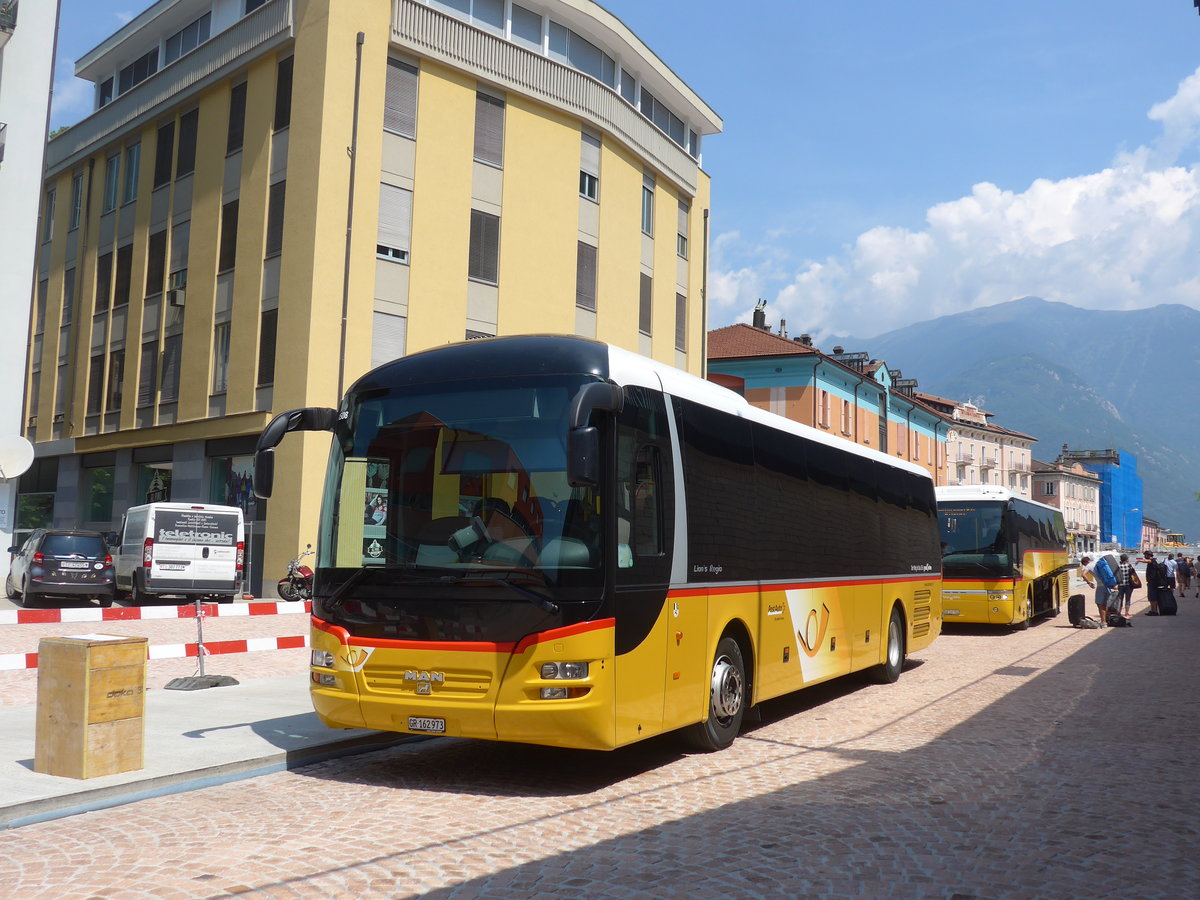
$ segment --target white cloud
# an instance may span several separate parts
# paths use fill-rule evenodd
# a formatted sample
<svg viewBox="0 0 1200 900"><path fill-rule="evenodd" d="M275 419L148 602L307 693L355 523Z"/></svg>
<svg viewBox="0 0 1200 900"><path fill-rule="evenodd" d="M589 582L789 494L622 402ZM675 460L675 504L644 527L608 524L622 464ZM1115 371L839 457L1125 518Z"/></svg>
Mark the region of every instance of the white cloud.
<svg viewBox="0 0 1200 900"><path fill-rule="evenodd" d="M735 304L744 318L753 305L745 287L774 292L768 303L768 322L787 318L791 332L809 331L820 339L836 333L867 337L917 321L1031 295L1089 308L1126 309L1166 303L1200 304L1200 286L1195 273L1200 251L1200 168L1177 163L1200 142L1200 69L1180 83L1175 96L1152 107L1148 116L1162 125L1161 137L1152 145L1118 155L1104 171L1055 181L1039 179L1023 192L1006 191L986 182L975 185L969 195L930 207L922 230L881 226L868 230L836 257L792 265L790 274L776 280L780 260L764 247L747 253L740 238L715 255L711 282L721 288L720 310ZM732 262L728 270L721 269L718 259Z"/></svg>

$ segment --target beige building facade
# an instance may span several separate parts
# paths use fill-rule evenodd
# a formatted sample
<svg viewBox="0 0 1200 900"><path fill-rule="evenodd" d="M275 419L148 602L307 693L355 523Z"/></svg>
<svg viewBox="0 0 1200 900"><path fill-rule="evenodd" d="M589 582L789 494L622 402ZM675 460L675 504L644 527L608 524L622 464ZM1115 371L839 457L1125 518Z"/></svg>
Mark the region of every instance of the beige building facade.
<svg viewBox="0 0 1200 900"><path fill-rule="evenodd" d="M234 503L247 509L251 590L259 594L314 535L329 437L295 437L280 448L275 495L268 504L253 500L251 456L258 434L275 413L300 406L334 406L349 383L377 363L448 342L500 334L555 332L597 337L698 374L703 370L709 178L700 165L702 140L722 130L720 117L618 19L590 0L207 0L158 0L77 62L76 73L95 83L97 111L49 143L26 383L25 430L38 455L22 485L17 528L53 525L115 530L125 508L153 499Z"/></svg>

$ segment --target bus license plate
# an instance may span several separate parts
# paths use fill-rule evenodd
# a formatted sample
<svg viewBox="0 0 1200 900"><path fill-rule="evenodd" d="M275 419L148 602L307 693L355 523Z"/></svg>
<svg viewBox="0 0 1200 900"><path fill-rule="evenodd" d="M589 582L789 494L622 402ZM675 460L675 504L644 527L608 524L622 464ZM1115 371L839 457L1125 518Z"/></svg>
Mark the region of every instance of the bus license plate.
<svg viewBox="0 0 1200 900"><path fill-rule="evenodd" d="M445 718L413 717L410 716L408 720L408 727L410 731L430 733L445 733Z"/></svg>

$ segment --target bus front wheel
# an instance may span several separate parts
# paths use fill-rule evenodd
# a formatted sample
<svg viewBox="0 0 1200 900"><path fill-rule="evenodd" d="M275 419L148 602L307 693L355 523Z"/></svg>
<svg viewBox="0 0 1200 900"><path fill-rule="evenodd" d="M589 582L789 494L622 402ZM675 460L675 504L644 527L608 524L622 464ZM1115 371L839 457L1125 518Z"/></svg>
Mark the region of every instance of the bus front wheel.
<svg viewBox="0 0 1200 900"><path fill-rule="evenodd" d="M893 608L887 631L887 644L885 650L885 661L874 669L872 674L877 683L886 684L895 683L899 678L906 653L904 621L899 608Z"/></svg>
<svg viewBox="0 0 1200 900"><path fill-rule="evenodd" d="M718 644L711 673L709 710L705 720L692 726L687 735L689 744L699 750L709 752L724 749L731 745L739 732L748 699L745 665L740 647L732 637L724 636Z"/></svg>
<svg viewBox="0 0 1200 900"><path fill-rule="evenodd" d="M1029 628L1033 617L1033 605L1032 596L1027 594L1024 610L1024 618L1014 626L1019 630L1025 630Z"/></svg>

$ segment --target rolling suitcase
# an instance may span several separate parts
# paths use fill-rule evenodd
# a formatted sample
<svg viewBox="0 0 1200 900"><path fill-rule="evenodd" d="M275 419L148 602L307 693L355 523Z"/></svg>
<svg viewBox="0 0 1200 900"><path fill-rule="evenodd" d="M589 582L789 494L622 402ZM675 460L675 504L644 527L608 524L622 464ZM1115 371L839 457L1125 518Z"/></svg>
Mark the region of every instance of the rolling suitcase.
<svg viewBox="0 0 1200 900"><path fill-rule="evenodd" d="M1161 589L1159 593L1158 600L1158 610L1160 616L1176 616L1178 611L1178 606L1176 598L1172 590Z"/></svg>
<svg viewBox="0 0 1200 900"><path fill-rule="evenodd" d="M1069 596L1068 603L1068 619L1071 625L1078 626L1085 617L1085 596L1081 594L1074 594Z"/></svg>

